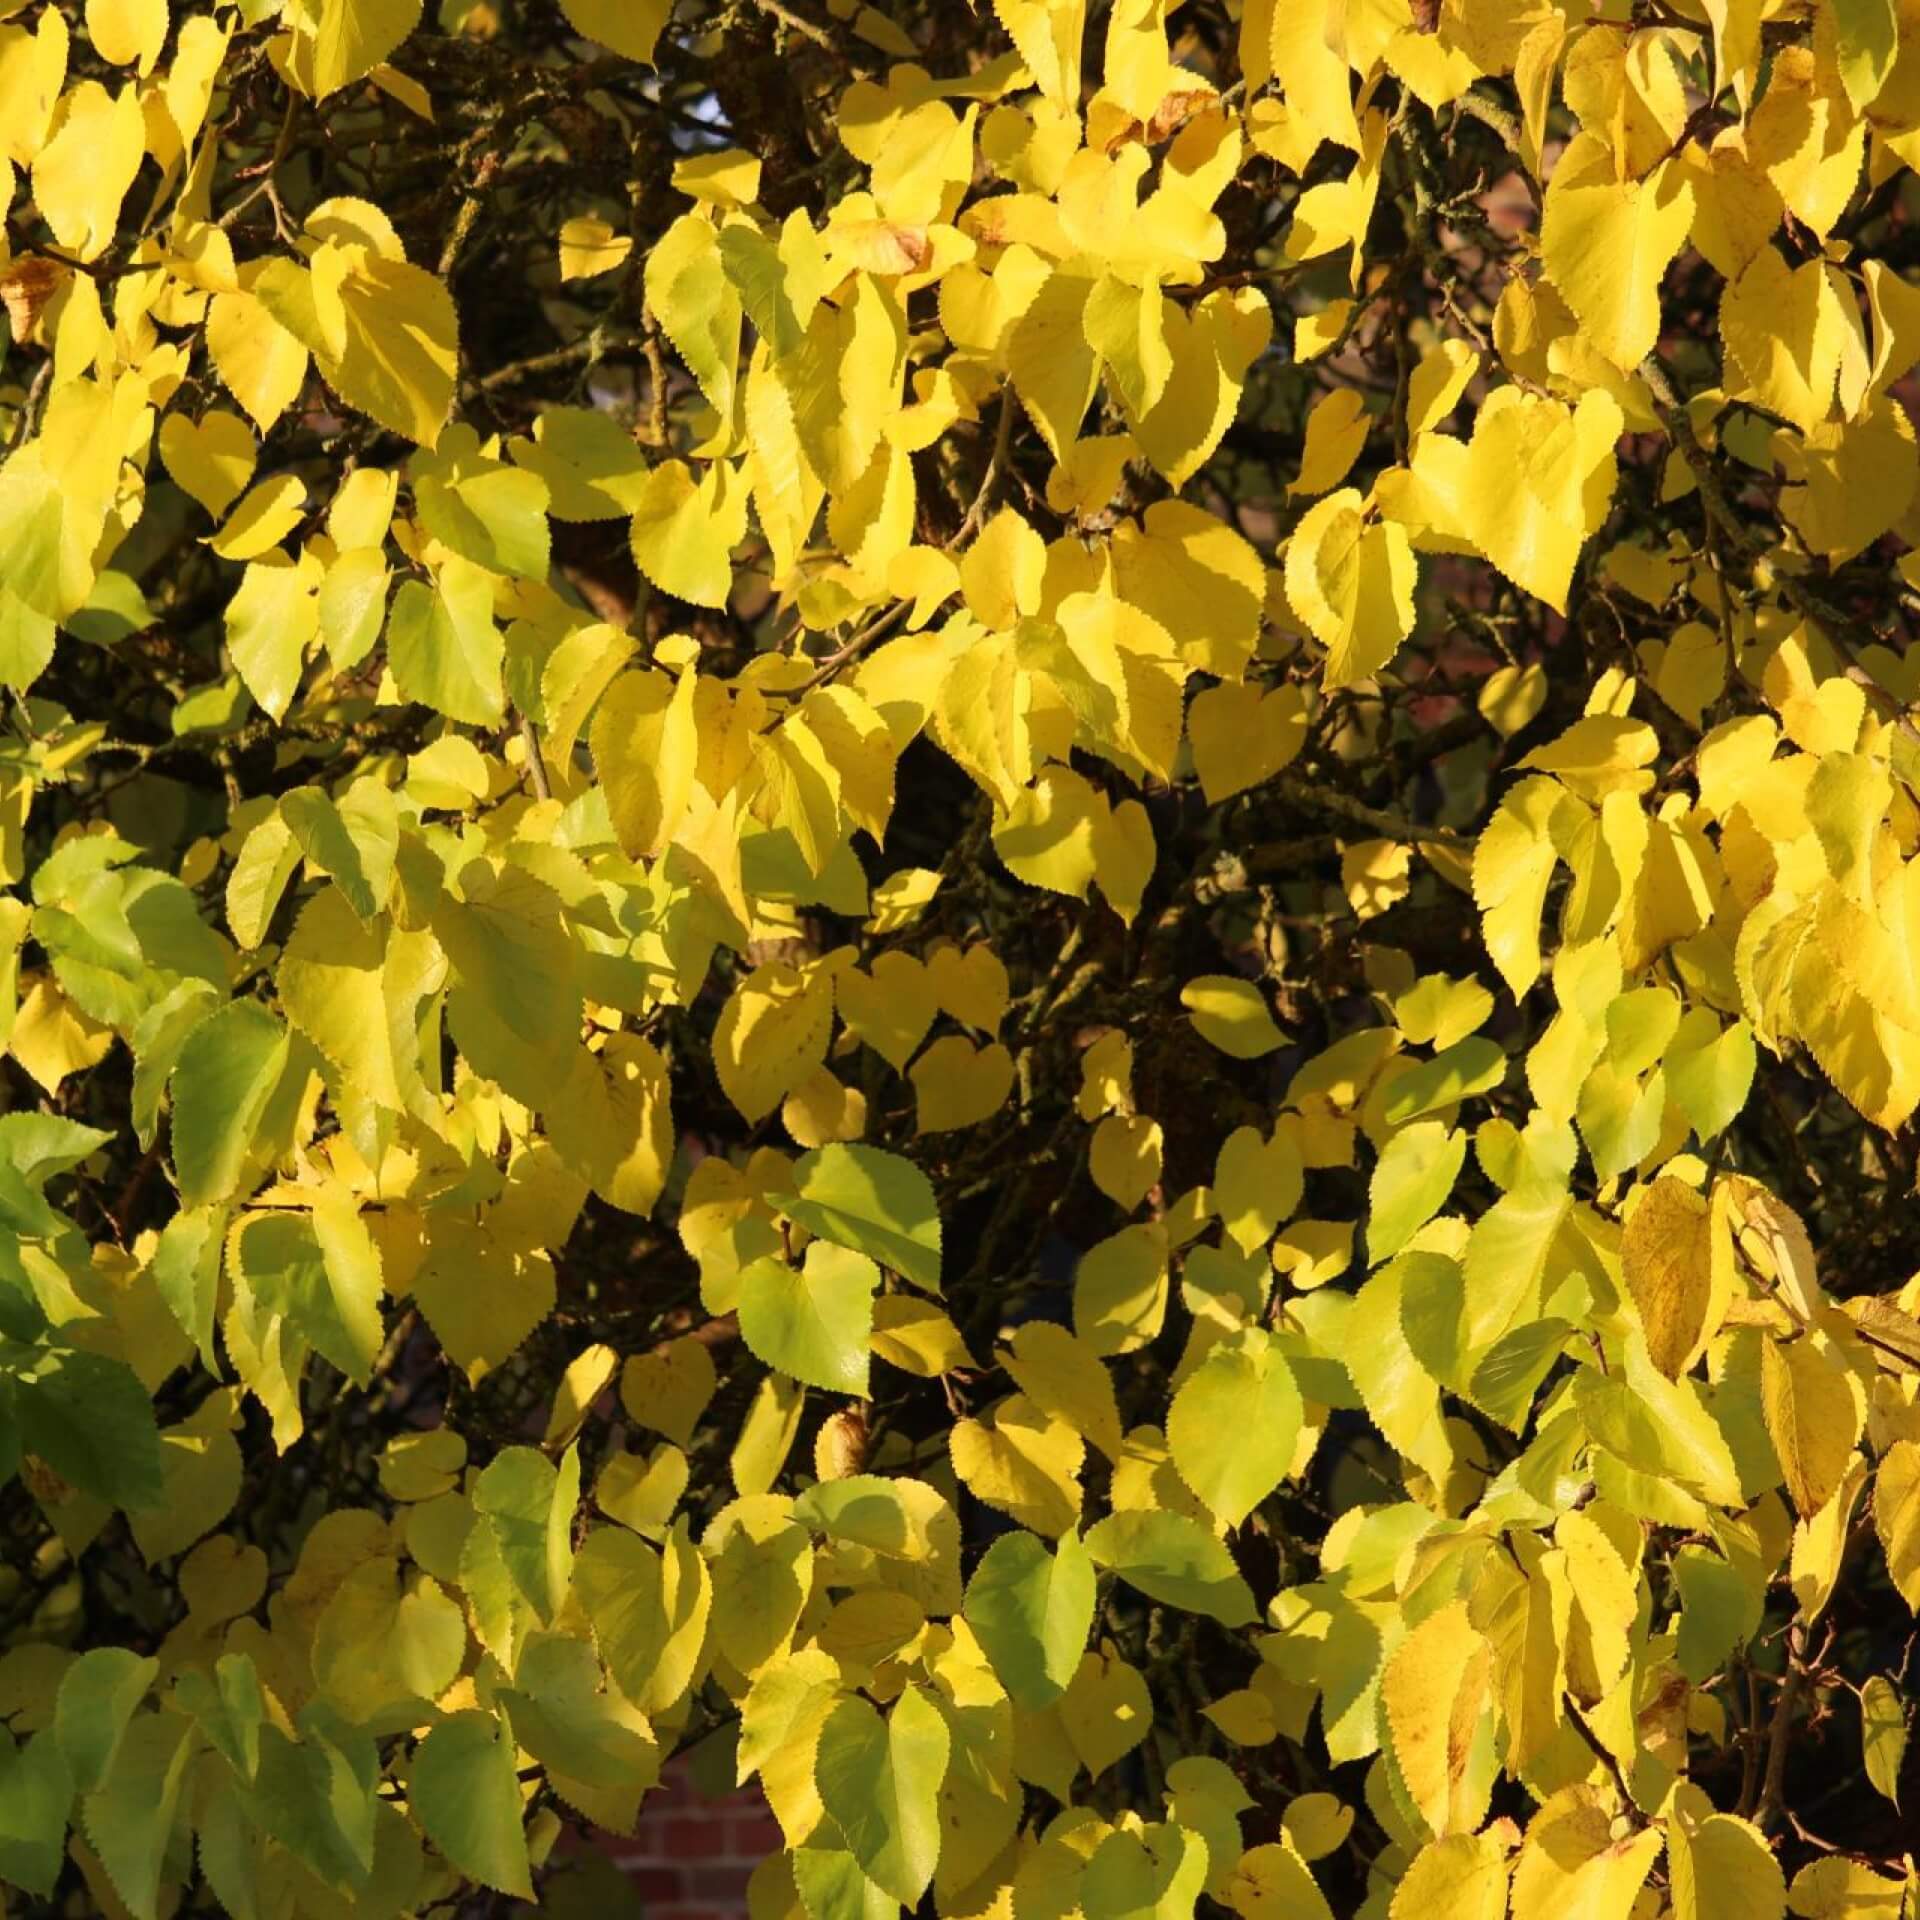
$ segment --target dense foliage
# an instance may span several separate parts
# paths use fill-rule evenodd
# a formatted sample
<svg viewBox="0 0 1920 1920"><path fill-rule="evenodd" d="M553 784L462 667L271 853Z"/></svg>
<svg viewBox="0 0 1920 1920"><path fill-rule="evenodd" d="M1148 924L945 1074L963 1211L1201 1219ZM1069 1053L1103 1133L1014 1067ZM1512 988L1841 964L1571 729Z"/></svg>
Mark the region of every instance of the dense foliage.
<svg viewBox="0 0 1920 1920"><path fill-rule="evenodd" d="M0 1089L0 1876L33 1911L378 1916L613 1899L566 1830L629 1829L674 1753L715 1788L757 1779L790 1844L755 1875L755 1920L1172 1920L1223 1904L1248 1920L1762 1920L1912 1916L1920 1768L1903 1767L1920 1565L1920 655L1920 472L1903 387L1920 342L1920 7L1902 0L760 0L0 0L0 681Z"/></svg>

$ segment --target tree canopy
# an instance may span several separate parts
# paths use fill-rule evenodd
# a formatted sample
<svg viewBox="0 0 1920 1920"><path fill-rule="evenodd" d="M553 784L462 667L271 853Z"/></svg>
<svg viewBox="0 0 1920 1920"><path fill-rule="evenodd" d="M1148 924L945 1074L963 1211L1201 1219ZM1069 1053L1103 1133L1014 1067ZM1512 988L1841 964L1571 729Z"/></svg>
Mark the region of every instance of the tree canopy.
<svg viewBox="0 0 1920 1920"><path fill-rule="evenodd" d="M1920 506L1910 378L1920 350L1920 9L1897 0L0 0L0 1039L0 1879L36 1912L257 1920L616 1908L576 1830L630 1832L673 1755L717 1790L757 1780L787 1842L753 1877L753 1920L1334 1920L1913 1920L1920 1765L1905 1758L1920 1564Z"/></svg>

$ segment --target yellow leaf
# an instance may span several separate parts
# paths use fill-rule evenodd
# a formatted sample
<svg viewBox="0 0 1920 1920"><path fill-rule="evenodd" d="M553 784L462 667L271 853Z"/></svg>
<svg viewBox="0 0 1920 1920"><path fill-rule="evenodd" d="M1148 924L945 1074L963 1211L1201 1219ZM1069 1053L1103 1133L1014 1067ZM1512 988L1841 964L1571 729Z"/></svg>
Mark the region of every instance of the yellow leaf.
<svg viewBox="0 0 1920 1920"><path fill-rule="evenodd" d="M1344 336L1356 303L1345 299L1336 299L1316 311L1301 315L1295 323L1293 358L1298 363L1306 363L1331 350Z"/></svg>
<svg viewBox="0 0 1920 1920"><path fill-rule="evenodd" d="M1452 1834L1425 1844L1414 1857L1394 1890L1389 1910L1390 1920L1434 1920L1443 1913L1451 1920L1503 1920L1507 1910L1508 1862L1492 1834Z"/></svg>
<svg viewBox="0 0 1920 1920"><path fill-rule="evenodd" d="M303 36L293 67L315 98L322 98L365 77L388 59L419 23L423 0L320 0L313 10L318 22L310 41Z"/></svg>
<svg viewBox="0 0 1920 1920"><path fill-rule="evenodd" d="M1791 1340L1766 1339L1762 1349L1761 1386L1765 1422L1796 1510L1804 1517L1814 1516L1832 1499L1854 1455L1865 1416L1864 1393L1851 1370L1822 1334L1810 1333Z"/></svg>
<svg viewBox="0 0 1920 1920"><path fill-rule="evenodd" d="M990 631L1012 628L1022 616L1037 614L1040 608L1047 554L1042 538L1022 516L1009 508L1000 509L987 523L959 563L960 585L970 611Z"/></svg>
<svg viewBox="0 0 1920 1920"><path fill-rule="evenodd" d="M1904 1907L1908 1881L1889 1877L1843 1855L1828 1855L1809 1862L1798 1871L1789 1890L1789 1911L1805 1920L1898 1920Z"/></svg>
<svg viewBox="0 0 1920 1920"><path fill-rule="evenodd" d="M1283 1045L1285 1037L1274 1021L1265 999L1253 982L1227 975L1209 975L1193 978L1182 989L1180 997L1201 1037L1223 1052L1237 1059L1256 1059Z"/></svg>
<svg viewBox="0 0 1920 1920"><path fill-rule="evenodd" d="M562 10L575 30L625 58L652 65L656 43L672 12L672 0L562 0Z"/></svg>
<svg viewBox="0 0 1920 1920"><path fill-rule="evenodd" d="M1252 682L1223 682L1196 695L1187 711L1187 730L1197 775L1208 803L1213 806L1237 793L1262 784L1292 762L1305 742L1308 720L1306 691L1292 682L1267 690Z"/></svg>
<svg viewBox="0 0 1920 1920"><path fill-rule="evenodd" d="M942 1310L915 1295L900 1293L879 1295L874 1304L873 1352L891 1364L919 1377L932 1378L951 1370L971 1368L974 1364L956 1327Z"/></svg>
<svg viewBox="0 0 1920 1920"><path fill-rule="evenodd" d="M1716 1289L1709 1209L1705 1199L1679 1179L1664 1175L1643 1191L1627 1222L1621 1245L1621 1264L1627 1289L1640 1315L1652 1363L1670 1378L1676 1378L1693 1364L1714 1332L1730 1283L1724 1280Z"/></svg>
<svg viewBox="0 0 1920 1920"><path fill-rule="evenodd" d="M115 96L92 80L82 82L63 98L51 138L32 160L33 193L39 211L58 244L86 262L97 259L114 238L122 202L139 169L145 150L145 130L137 90L131 81Z"/></svg>
<svg viewBox="0 0 1920 1920"><path fill-rule="evenodd" d="M169 414L161 424L157 445L171 479L217 520L245 487L255 468L258 447L252 433L237 415L218 408L209 411L196 423L184 414Z"/></svg>
<svg viewBox="0 0 1920 1920"><path fill-rule="evenodd" d="M1134 1211L1161 1176L1164 1143L1159 1123L1148 1116L1109 1114L1097 1125L1089 1149L1089 1173L1096 1186L1126 1212Z"/></svg>
<svg viewBox="0 0 1920 1920"><path fill-rule="evenodd" d="M1032 75L1034 84L1052 104L1068 112L1078 114L1081 96L1081 61L1086 0L994 0L994 11Z"/></svg>
<svg viewBox="0 0 1920 1920"><path fill-rule="evenodd" d="M1285 567L1286 594L1295 614L1327 651L1323 680L1330 690L1368 677L1387 665L1413 627L1416 568L1406 531L1396 521L1367 520L1361 495L1346 488L1321 500L1303 517L1287 544Z"/></svg>
<svg viewBox="0 0 1920 1920"><path fill-rule="evenodd" d="M1080 1260L1074 1283L1073 1318L1076 1334L1094 1353L1102 1356L1135 1350L1157 1337L1164 1322L1169 1293L1167 1235L1158 1223L1126 1227L1090 1248Z"/></svg>
<svg viewBox="0 0 1920 1920"><path fill-rule="evenodd" d="M929 1030L938 1008L938 1000L926 966L912 955L896 950L877 955L870 973L849 967L837 981L838 1008L849 1030L901 1073Z"/></svg>
<svg viewBox="0 0 1920 1920"><path fill-rule="evenodd" d="M690 1445L697 1423L717 1388L718 1377L709 1347L687 1335L650 1352L629 1356L622 1375L619 1397L626 1413L638 1426L662 1433L681 1448Z"/></svg>
<svg viewBox="0 0 1920 1920"><path fill-rule="evenodd" d="M263 433L269 431L282 414L298 398L306 378L309 361L307 346L281 326L251 292L216 293L208 310L206 334L208 348L221 381Z"/></svg>
<svg viewBox="0 0 1920 1920"><path fill-rule="evenodd" d="M1889 1577L1913 1613L1920 1613L1920 1440L1902 1439L1889 1448L1876 1471L1874 1507L1875 1524L1886 1559Z"/></svg>
<svg viewBox="0 0 1920 1920"><path fill-rule="evenodd" d="M1181 660L1189 667L1238 681L1251 659L1260 633L1268 570L1246 539L1216 515L1181 500L1164 500L1149 507L1141 524L1127 522L1115 531L1111 552L1118 595L1151 617L1171 639Z"/></svg>
<svg viewBox="0 0 1920 1920"><path fill-rule="evenodd" d="M1514 1868L1511 1894L1513 1920L1565 1920L1571 1915L1598 1920L1627 1920L1663 1840L1659 1828L1649 1826L1615 1839L1613 1815L1597 1789L1578 1784L1556 1792L1535 1812Z"/></svg>
<svg viewBox="0 0 1920 1920"><path fill-rule="evenodd" d="M1492 1645L1470 1623L1466 1602L1456 1601L1430 1615L1405 1638L1385 1666L1381 1683L1382 1706L1396 1761L1412 1801L1435 1836L1472 1831L1483 1817L1492 1777L1491 1727Z"/></svg>
<svg viewBox="0 0 1920 1920"><path fill-rule="evenodd" d="M695 776L698 750L695 715L696 673L689 667L674 680L656 669L623 672L602 696L590 727L590 748L616 838L630 857L656 859L672 840L688 804Z"/></svg>
<svg viewBox="0 0 1920 1920"><path fill-rule="evenodd" d="M323 351L311 341L319 371L343 402L397 433L429 449L435 445L452 408L458 359L458 328L454 303L443 281L427 270L365 247L348 246L345 272L338 289L342 326L339 349Z"/></svg>
<svg viewBox="0 0 1920 1920"><path fill-rule="evenodd" d="M832 973L818 964L803 971L784 962L770 961L755 969L735 987L716 1024L713 1044L714 1066L726 1095L751 1123L760 1120L823 1065L831 1027L834 991Z"/></svg>
<svg viewBox="0 0 1920 1920"><path fill-rule="evenodd" d="M1077 1524L1081 1512L1081 1491L1078 1479L1085 1453L1083 1440L1064 1422L1046 1415L1017 1393L998 1402L984 1417L959 1419L948 1434L953 1469L965 1486L978 1498L1035 1531L1055 1537Z"/></svg>
<svg viewBox="0 0 1920 1920"><path fill-rule="evenodd" d="M1409 378L1407 406L1407 428L1410 439L1442 426L1453 411L1481 364L1479 354L1463 340L1443 340L1425 352Z"/></svg>
<svg viewBox="0 0 1920 1920"><path fill-rule="evenodd" d="M1248 1849L1241 1857L1224 1892L1225 1903L1244 1920L1331 1920L1332 1911L1296 1844L1289 1835L1278 1842L1268 1842Z"/></svg>
<svg viewBox="0 0 1920 1920"><path fill-rule="evenodd" d="M93 1021L48 978L37 978L21 1000L12 1028L8 1049L31 1077L50 1094L56 1094L67 1075L95 1066L113 1046L114 1031Z"/></svg>
<svg viewBox="0 0 1920 1920"><path fill-rule="evenodd" d="M1014 1064L1008 1050L997 1041L979 1049L963 1036L948 1035L933 1043L913 1065L910 1073L916 1092L916 1130L920 1135L970 1126L997 1112L1013 1088Z"/></svg>
<svg viewBox="0 0 1920 1920"><path fill-rule="evenodd" d="M955 1019L983 1033L997 1032L1010 1001L1010 985L1006 968L987 944L977 943L964 949L947 943L935 948L927 963L928 978L940 1009Z"/></svg>
<svg viewBox="0 0 1920 1920"><path fill-rule="evenodd" d="M1790 269L1777 249L1763 245L1742 275L1725 286L1720 308L1721 337L1739 380L1728 381L1733 391L1750 393L1761 405L1807 432L1827 417L1832 406L1847 333L1847 310L1834 286L1830 267L1820 258Z"/></svg>
<svg viewBox="0 0 1920 1920"><path fill-rule="evenodd" d="M1761 1830L1740 1816L1715 1812L1703 1792L1685 1782L1676 1791L1666 1833L1674 1920L1783 1920L1787 1887L1780 1865Z"/></svg>
<svg viewBox="0 0 1920 1920"><path fill-rule="evenodd" d="M1372 423L1359 390L1342 386L1324 395L1308 414L1300 471L1287 490L1294 495L1315 496L1337 486L1358 458Z"/></svg>
<svg viewBox="0 0 1920 1920"><path fill-rule="evenodd" d="M666 1065L652 1044L635 1034L611 1034L599 1054L580 1049L564 1097L546 1117L556 1149L603 1200L629 1213L648 1215L665 1184L675 1147Z"/></svg>
<svg viewBox="0 0 1920 1920"><path fill-rule="evenodd" d="M475 1380L507 1360L555 1307L557 1292L553 1264L543 1251L517 1251L508 1240L484 1226L436 1217L424 1262L414 1278L413 1291L421 1311L449 1358Z"/></svg>
<svg viewBox="0 0 1920 1920"><path fill-rule="evenodd" d="M1203 1708L1202 1712L1233 1745L1246 1747L1267 1745L1278 1738L1280 1730L1271 1703L1266 1696L1251 1689L1240 1689L1221 1696ZM1240 1911L1229 1888L1228 1900Z"/></svg>
<svg viewBox="0 0 1920 1920"><path fill-rule="evenodd" d="M745 536L748 488L738 473L722 460L707 465L697 482L682 461L668 460L653 468L635 494L630 543L635 561L647 578L662 590L699 606L724 607L733 586L730 552Z"/></svg>
<svg viewBox="0 0 1920 1920"><path fill-rule="evenodd" d="M1411 849L1406 843L1380 839L1354 843L1341 851L1341 887L1357 917L1363 921L1385 911L1410 893Z"/></svg>
<svg viewBox="0 0 1920 1920"><path fill-rule="evenodd" d="M1076 1758L1094 1780L1143 1741L1152 1729L1153 1708L1145 1676L1117 1654L1110 1642L1103 1642L1098 1651L1087 1651L1061 1700L1054 1707Z"/></svg>
<svg viewBox="0 0 1920 1920"><path fill-rule="evenodd" d="M1615 485L1614 445L1623 427L1618 405L1605 392L1589 391L1571 412L1557 403L1502 388L1479 412L1465 465L1466 492L1462 520L1471 540L1516 584L1561 611L1579 548L1605 517Z"/></svg>
<svg viewBox="0 0 1920 1920"><path fill-rule="evenodd" d="M571 218L562 224L558 238L561 278L565 280L591 278L615 270L630 256L633 242L630 235L617 233L609 223L599 216L584 215Z"/></svg>
<svg viewBox="0 0 1920 1920"><path fill-rule="evenodd" d="M136 65L142 79L151 72L166 38L169 22L167 0L87 0L85 14L87 33L99 55L113 65Z"/></svg>
<svg viewBox="0 0 1920 1920"><path fill-rule="evenodd" d="M1583 131L1568 145L1555 164L1543 205L1541 243L1544 268L1580 321L1593 346L1622 370L1633 370L1654 349L1661 324L1661 283L1667 267L1687 240L1695 202L1684 166L1671 159L1643 179L1622 178L1618 157L1604 139Z"/></svg>
<svg viewBox="0 0 1920 1920"><path fill-rule="evenodd" d="M1008 365L1014 392L1058 461L1074 442L1098 384L1100 360L1088 340L1085 318L1094 280L1060 270L1049 277L1013 325L1008 343Z"/></svg>
<svg viewBox="0 0 1920 1920"><path fill-rule="evenodd" d="M1237 1127L1222 1144L1217 1157L1213 1181L1214 1199L1228 1237L1244 1252L1251 1253L1271 1239L1276 1228L1295 1211L1303 1194L1304 1172L1300 1152L1291 1124L1283 1120L1265 1137L1254 1126Z"/></svg>
<svg viewBox="0 0 1920 1920"><path fill-rule="evenodd" d="M1216 289L1186 311L1170 300L1163 300L1162 319L1172 360L1172 373L1157 404L1143 414L1128 414L1129 424L1141 451L1173 488L1181 487L1211 459L1238 411L1247 372L1265 351L1272 333L1272 311L1266 299L1256 288Z"/></svg>
<svg viewBox="0 0 1920 1920"><path fill-rule="evenodd" d="M295 475L281 474L260 483L235 508L225 523L207 542L223 558L240 562L255 559L273 549L298 523L304 515L306 488Z"/></svg>
<svg viewBox="0 0 1920 1920"><path fill-rule="evenodd" d="M1112 1376L1100 1356L1074 1333L1056 1323L1036 1320L1023 1323L997 1356L1028 1399L1047 1417L1063 1420L1113 1461L1121 1457L1123 1433Z"/></svg>

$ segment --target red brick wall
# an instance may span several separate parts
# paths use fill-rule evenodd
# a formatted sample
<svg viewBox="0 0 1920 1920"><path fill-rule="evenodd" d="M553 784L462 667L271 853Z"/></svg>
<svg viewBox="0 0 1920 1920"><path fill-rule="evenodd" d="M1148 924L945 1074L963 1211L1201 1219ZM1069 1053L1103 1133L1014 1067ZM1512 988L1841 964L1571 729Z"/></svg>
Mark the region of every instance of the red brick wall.
<svg viewBox="0 0 1920 1920"><path fill-rule="evenodd" d="M716 1800L704 1797L692 1787L683 1763L669 1767L659 1789L647 1797L633 1837L599 1836L600 1847L628 1876L643 1901L648 1920L741 1920L747 1911L746 1884L755 1864L784 1845L781 1830L755 1786Z"/></svg>

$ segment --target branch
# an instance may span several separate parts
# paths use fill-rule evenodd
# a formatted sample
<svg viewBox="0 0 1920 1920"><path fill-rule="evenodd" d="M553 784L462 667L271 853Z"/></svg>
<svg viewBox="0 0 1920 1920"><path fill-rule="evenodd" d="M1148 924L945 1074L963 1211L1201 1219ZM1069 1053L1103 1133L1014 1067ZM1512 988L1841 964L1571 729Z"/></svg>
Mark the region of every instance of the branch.
<svg viewBox="0 0 1920 1920"><path fill-rule="evenodd" d="M1782 1809L1785 1767L1794 1711L1806 1674L1805 1657L1806 1634L1804 1624L1796 1619L1788 1629L1786 1670L1774 1705L1769 1731L1765 1771L1759 1803L1755 1815L1755 1823L1764 1832Z"/></svg>
<svg viewBox="0 0 1920 1920"><path fill-rule="evenodd" d="M1296 806L1349 820L1385 838L1410 843L1431 842L1463 849L1470 844L1457 830L1439 825L1422 825L1368 805L1333 788L1284 773L1275 782L1282 795Z"/></svg>

